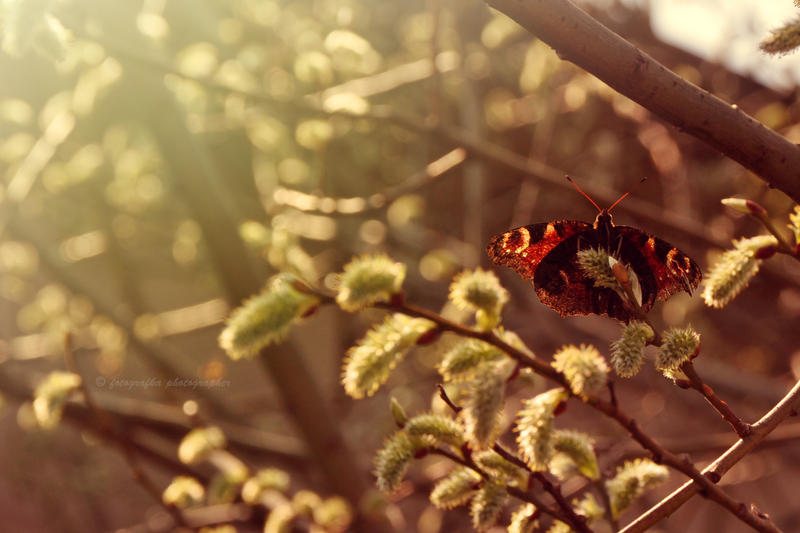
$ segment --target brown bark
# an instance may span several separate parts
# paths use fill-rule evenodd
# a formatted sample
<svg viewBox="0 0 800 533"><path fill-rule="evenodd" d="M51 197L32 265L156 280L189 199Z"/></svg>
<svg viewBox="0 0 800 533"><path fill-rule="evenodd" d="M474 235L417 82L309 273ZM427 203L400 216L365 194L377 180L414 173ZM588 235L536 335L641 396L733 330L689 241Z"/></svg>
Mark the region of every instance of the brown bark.
<svg viewBox="0 0 800 533"><path fill-rule="evenodd" d="M772 187L777 188L800 203L800 148L732 105L685 80L566 0L486 0L489 5L509 16L554 49L560 57L577 65L679 129L702 140L756 174Z"/></svg>

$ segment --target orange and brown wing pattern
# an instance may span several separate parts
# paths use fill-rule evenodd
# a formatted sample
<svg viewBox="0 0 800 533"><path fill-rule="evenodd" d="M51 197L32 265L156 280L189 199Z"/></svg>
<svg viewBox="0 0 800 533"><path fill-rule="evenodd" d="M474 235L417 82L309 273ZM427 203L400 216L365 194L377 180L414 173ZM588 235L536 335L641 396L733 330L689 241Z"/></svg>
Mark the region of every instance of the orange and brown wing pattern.
<svg viewBox="0 0 800 533"><path fill-rule="evenodd" d="M538 266L545 257L555 248L564 241L574 235L593 229L592 225L584 221L563 220L550 222L534 224L517 228L493 237L487 247L487 253L494 263L510 267L524 278L532 281Z"/></svg>
<svg viewBox="0 0 800 533"><path fill-rule="evenodd" d="M665 300L678 291L683 290L691 294L698 286L702 278L702 274L698 265L688 256L669 243L659 238L647 234L638 229L626 226L615 226L614 230L621 239L635 246L647 262L648 269L654 278L657 289L657 298Z"/></svg>

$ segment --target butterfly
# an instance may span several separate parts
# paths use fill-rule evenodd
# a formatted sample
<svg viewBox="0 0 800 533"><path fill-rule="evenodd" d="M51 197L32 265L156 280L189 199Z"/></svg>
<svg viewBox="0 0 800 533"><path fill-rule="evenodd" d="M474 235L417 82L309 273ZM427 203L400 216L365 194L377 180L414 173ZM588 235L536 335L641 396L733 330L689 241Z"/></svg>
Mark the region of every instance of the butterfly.
<svg viewBox="0 0 800 533"><path fill-rule="evenodd" d="M699 266L688 256L669 243L634 227L615 225L610 212L630 191L622 196L607 209L602 209L567 176L576 188L593 203L599 212L593 224L576 220L560 220L523 226L495 236L488 242L487 253L494 263L512 268L525 279L532 281L540 301L564 316L593 314L606 315L627 323L638 314L620 291L597 285L578 264L578 252L590 248L602 250L625 266L641 292L639 307L644 314L653 307L656 299L665 300L681 289L691 294L703 278Z"/></svg>

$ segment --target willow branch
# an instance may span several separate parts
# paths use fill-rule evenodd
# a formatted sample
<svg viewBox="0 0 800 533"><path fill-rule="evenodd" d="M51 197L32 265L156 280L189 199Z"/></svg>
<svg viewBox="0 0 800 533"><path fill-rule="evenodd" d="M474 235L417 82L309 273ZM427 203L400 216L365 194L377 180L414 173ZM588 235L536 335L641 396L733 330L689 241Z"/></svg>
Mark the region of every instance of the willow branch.
<svg viewBox="0 0 800 533"><path fill-rule="evenodd" d="M569 519L559 511L548 506L532 493L513 486L506 486L505 489L511 495L522 501L533 504L542 514L547 514L559 520L569 523ZM464 458L459 456L449 451L438 448L430 448L427 452L445 457L456 463L468 468L480 475L482 479L490 480L491 476L482 469L470 457Z"/></svg>
<svg viewBox="0 0 800 533"><path fill-rule="evenodd" d="M628 416L616 405L599 397L586 395L577 398L604 414L628 431L632 438L653 455L654 460L681 472L693 480L693 484L709 499L717 503L753 528L764 533L774 533L781 531L767 518L761 516L749 509L744 504L735 501L718 487L689 461L669 451L642 430L634 420ZM573 395L566 377L546 363L508 344L491 331L486 332L473 329L448 320L434 312L404 302L400 299L396 299L391 302L378 302L375 306L430 320L436 324L440 330L453 332L463 336L480 339L502 350L521 365L557 383ZM330 296L319 294L320 298L328 302L334 301Z"/></svg>
<svg viewBox="0 0 800 533"><path fill-rule="evenodd" d="M712 388L703 381L697 373L691 360L682 364L680 368L687 377L691 387L701 393L708 402L722 417L725 421L729 423L739 437L746 437L752 430L751 426L745 422L735 414L727 403L718 397Z"/></svg>
<svg viewBox="0 0 800 533"><path fill-rule="evenodd" d="M751 426L752 430L749 435L739 440L703 470L703 474L710 476L714 479L719 479L739 461L749 453L784 420L796 412L800 406L800 382L797 382L781 401L758 421ZM620 533L642 533L675 511L698 492L698 486L690 481L682 486L624 528Z"/></svg>
<svg viewBox="0 0 800 533"><path fill-rule="evenodd" d="M566 0L486 0L489 5L509 16L553 48L560 57L577 65L679 129L700 139L753 172L771 186L780 190L800 203L800 182L797 178L797 170L800 166L800 148L740 110L682 78Z"/></svg>
<svg viewBox="0 0 800 533"><path fill-rule="evenodd" d="M506 449L498 443L495 443L492 448L495 452L509 462L526 471L541 484L545 491L549 493L561 510L565 517L560 519L569 524L575 529L580 532L591 533L586 523L585 517L578 515L574 510L567 499L563 495L559 486L551 482L542 472L534 471L523 461L514 454ZM439 383L438 388L440 397L453 412L457 414L463 409L456 405L448 396L443 386ZM483 475L482 471L476 470L479 474Z"/></svg>

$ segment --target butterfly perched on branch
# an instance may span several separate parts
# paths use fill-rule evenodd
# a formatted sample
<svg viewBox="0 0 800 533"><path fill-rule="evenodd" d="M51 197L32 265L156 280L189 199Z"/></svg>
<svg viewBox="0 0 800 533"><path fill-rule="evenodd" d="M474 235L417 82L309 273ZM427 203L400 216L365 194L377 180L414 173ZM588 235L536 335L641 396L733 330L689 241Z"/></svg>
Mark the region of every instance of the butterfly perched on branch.
<svg viewBox="0 0 800 533"><path fill-rule="evenodd" d="M628 193L622 196L607 209L602 209L576 185L577 189L592 202L599 212L593 224L575 220L560 220L533 224L517 228L493 237L488 244L487 253L494 263L512 268L525 279L531 280L541 301L564 316L571 315L604 314L627 323L638 314L623 292L596 283L579 264L579 251L592 249L602 251L625 266L639 290L636 296L640 310L645 313L651 309L657 299L665 300L681 289L691 294L701 281L702 275L699 267L692 259L669 243L633 227L614 225L610 212Z"/></svg>

